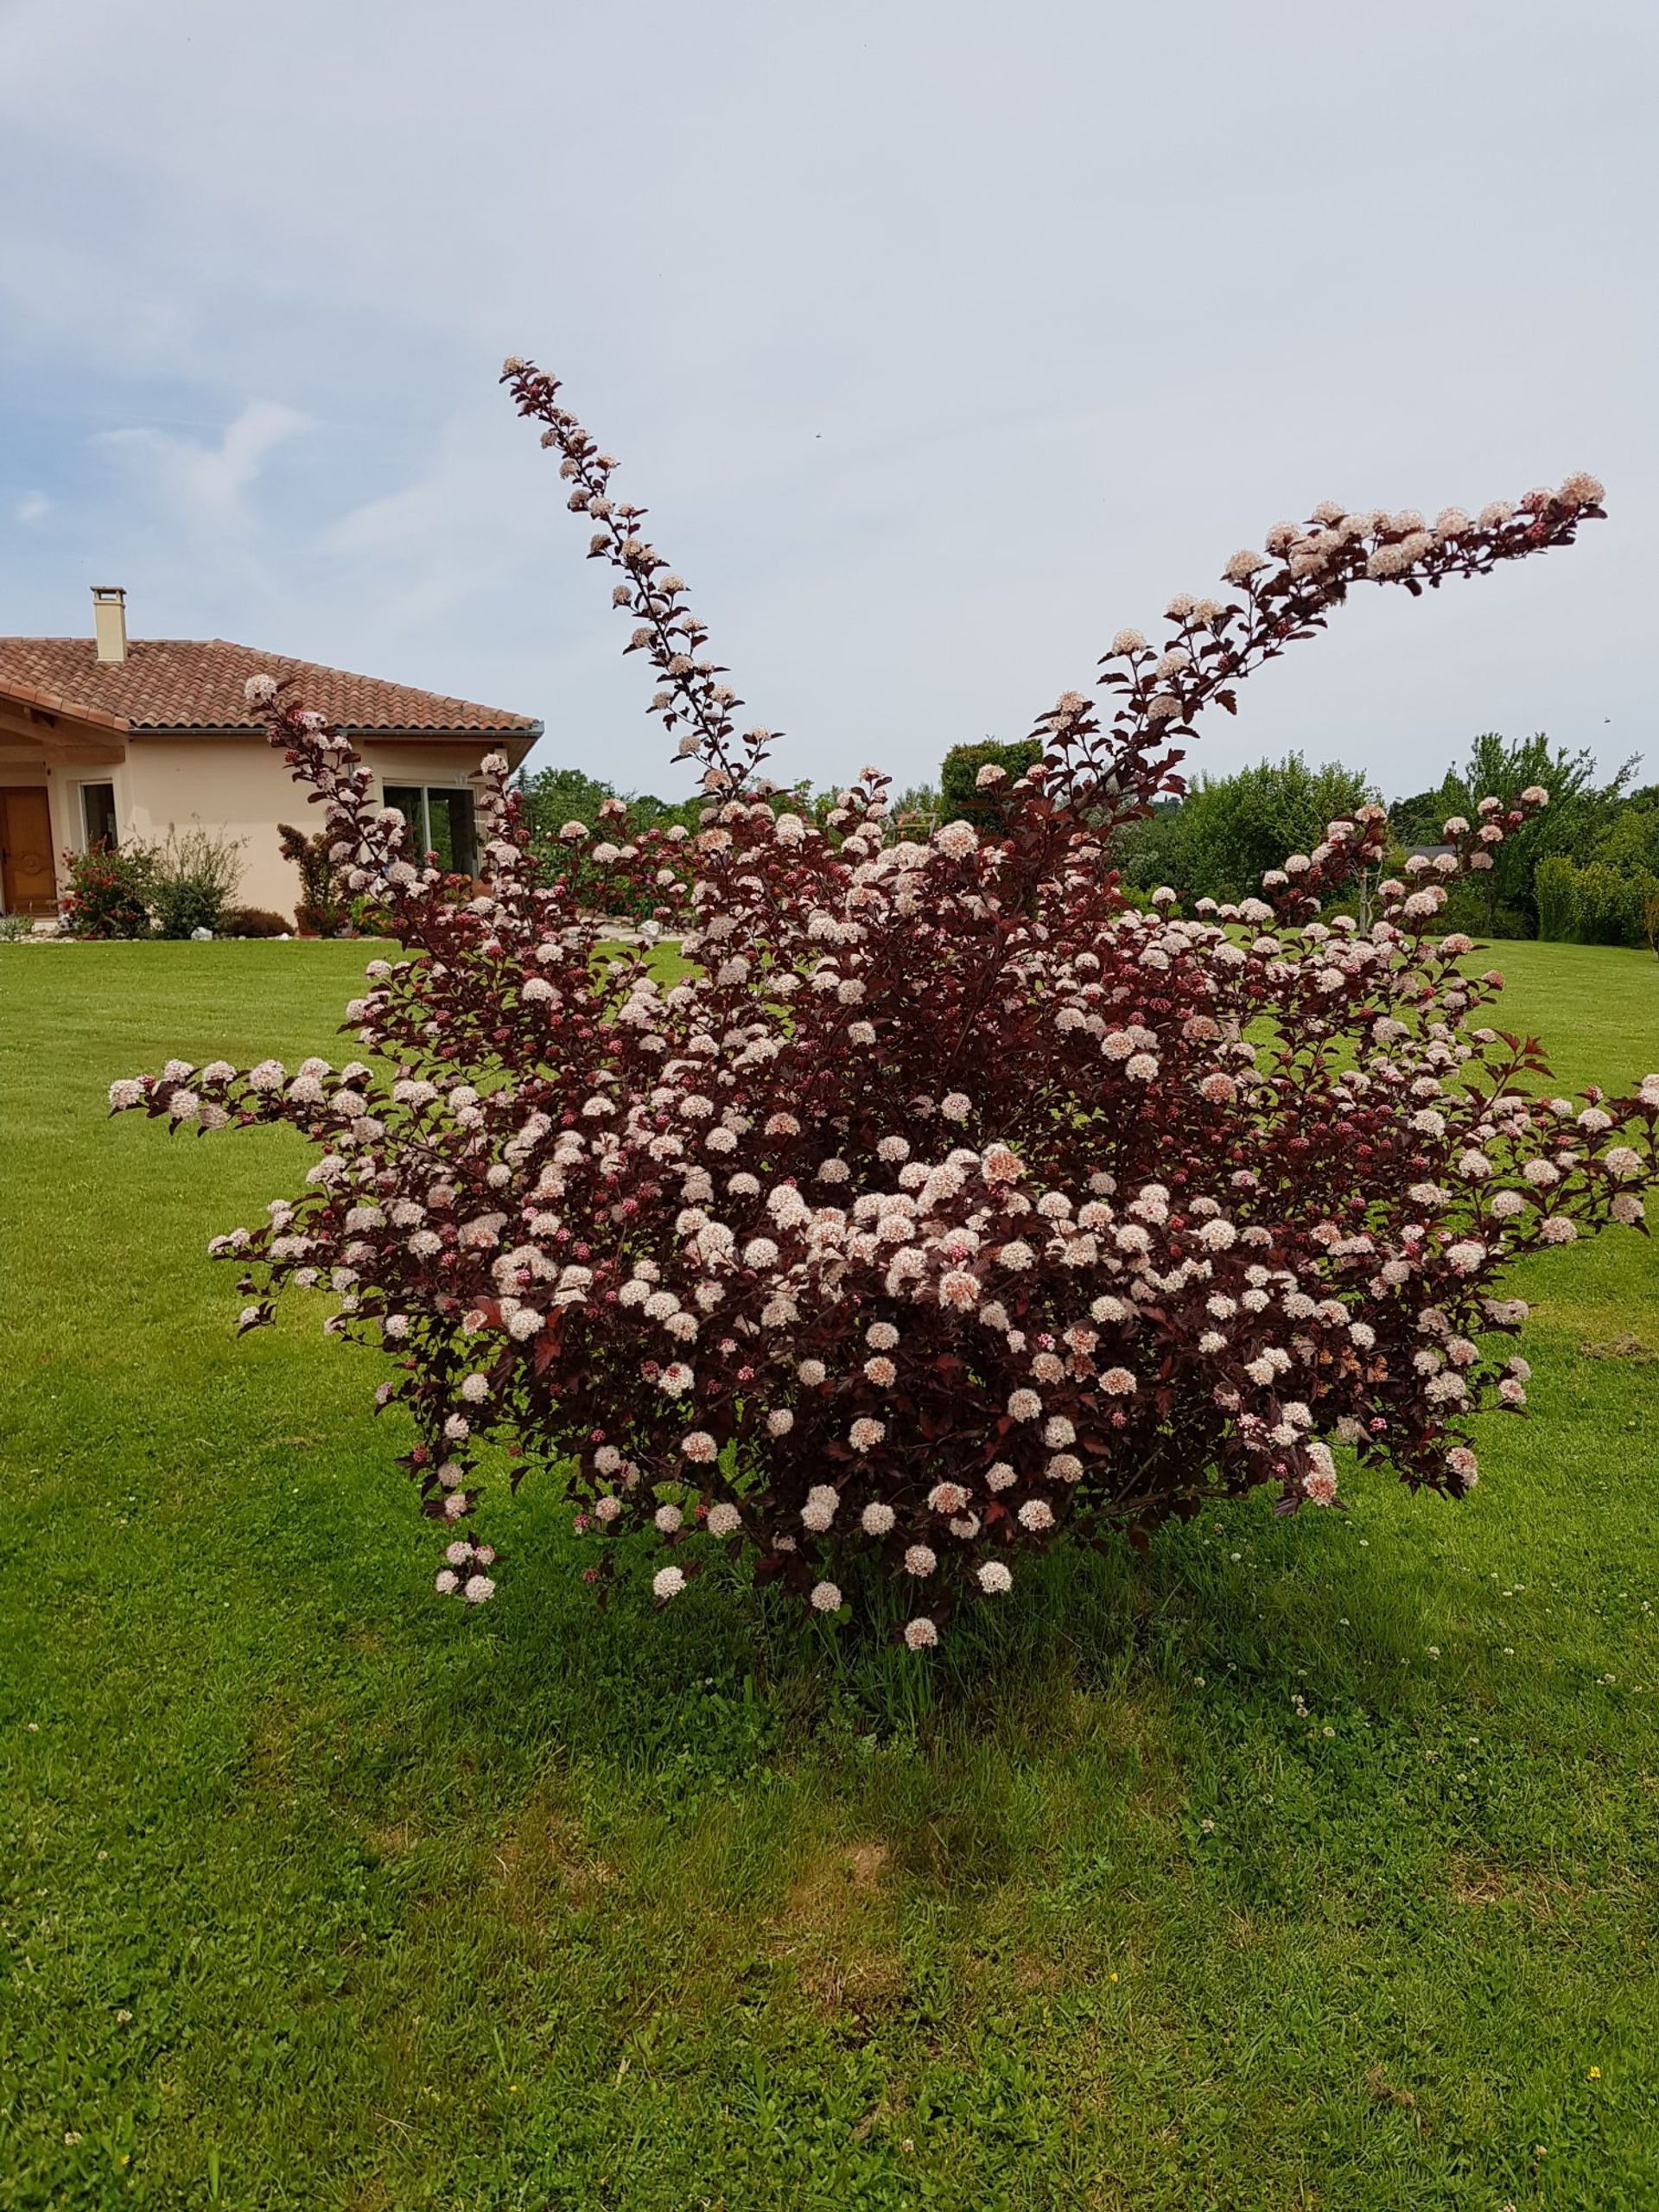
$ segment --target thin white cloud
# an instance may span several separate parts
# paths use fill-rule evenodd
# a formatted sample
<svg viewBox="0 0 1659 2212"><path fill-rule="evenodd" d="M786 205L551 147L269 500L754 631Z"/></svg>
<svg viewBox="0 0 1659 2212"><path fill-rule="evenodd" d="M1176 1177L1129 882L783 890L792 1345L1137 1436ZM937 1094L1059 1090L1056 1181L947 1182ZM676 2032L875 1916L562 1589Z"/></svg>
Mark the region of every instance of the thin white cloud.
<svg viewBox="0 0 1659 2212"><path fill-rule="evenodd" d="M217 444L207 444L147 426L97 433L93 444L120 458L155 503L172 509L188 528L211 535L241 530L250 520L244 496L258 479L267 456L281 444L312 427L309 417L281 401L252 400L228 423Z"/></svg>
<svg viewBox="0 0 1659 2212"><path fill-rule="evenodd" d="M32 490L24 493L14 505L12 511L13 519L20 524L29 525L42 520L53 509L54 502L46 494L39 490Z"/></svg>

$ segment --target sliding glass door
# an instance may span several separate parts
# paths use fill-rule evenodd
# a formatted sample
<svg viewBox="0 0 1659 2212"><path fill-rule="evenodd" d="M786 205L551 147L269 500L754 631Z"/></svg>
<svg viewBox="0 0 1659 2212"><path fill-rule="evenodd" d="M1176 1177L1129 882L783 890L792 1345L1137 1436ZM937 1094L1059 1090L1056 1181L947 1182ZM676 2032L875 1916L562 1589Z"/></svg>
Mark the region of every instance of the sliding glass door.
<svg viewBox="0 0 1659 2212"><path fill-rule="evenodd" d="M477 868L474 800L471 791L450 786L407 786L388 784L384 786L384 803L400 810L412 829L421 855L435 854L439 866L446 872L475 876Z"/></svg>

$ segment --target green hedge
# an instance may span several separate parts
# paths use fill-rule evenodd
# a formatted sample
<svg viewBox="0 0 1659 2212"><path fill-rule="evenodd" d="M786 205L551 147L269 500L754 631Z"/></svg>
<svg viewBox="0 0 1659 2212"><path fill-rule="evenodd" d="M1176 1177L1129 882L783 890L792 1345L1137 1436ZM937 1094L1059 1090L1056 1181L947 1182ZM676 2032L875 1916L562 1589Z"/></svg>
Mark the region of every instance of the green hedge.
<svg viewBox="0 0 1659 2212"><path fill-rule="evenodd" d="M1554 941L1659 948L1659 875L1645 868L1627 869L1600 860L1580 865L1558 855L1540 862L1535 880L1541 938Z"/></svg>

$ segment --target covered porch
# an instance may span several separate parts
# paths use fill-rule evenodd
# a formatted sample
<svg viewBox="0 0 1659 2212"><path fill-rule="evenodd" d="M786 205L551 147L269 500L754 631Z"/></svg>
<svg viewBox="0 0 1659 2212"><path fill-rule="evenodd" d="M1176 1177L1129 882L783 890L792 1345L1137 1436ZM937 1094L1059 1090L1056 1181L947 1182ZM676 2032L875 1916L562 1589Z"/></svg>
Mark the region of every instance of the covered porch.
<svg viewBox="0 0 1659 2212"><path fill-rule="evenodd" d="M48 917L56 914L60 893L60 855L117 836L123 818L127 756L125 720L102 710L51 695L10 684L0 690L0 912Z"/></svg>

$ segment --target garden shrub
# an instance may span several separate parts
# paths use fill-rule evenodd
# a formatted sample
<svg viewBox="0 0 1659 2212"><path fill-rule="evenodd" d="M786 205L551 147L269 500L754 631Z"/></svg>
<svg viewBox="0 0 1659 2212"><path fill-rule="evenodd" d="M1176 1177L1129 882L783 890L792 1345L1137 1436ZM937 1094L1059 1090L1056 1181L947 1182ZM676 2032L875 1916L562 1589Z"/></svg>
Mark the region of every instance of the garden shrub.
<svg viewBox="0 0 1659 2212"><path fill-rule="evenodd" d="M329 854L330 836L326 829L310 834L292 824L276 825L281 855L297 867L301 880L301 897L296 910L295 926L300 932L333 938L350 932L353 925L353 906L340 880L340 871Z"/></svg>
<svg viewBox="0 0 1659 2212"><path fill-rule="evenodd" d="M68 935L98 940L143 938L152 934L151 906L157 875L158 856L153 848L136 842L117 847L99 843L84 851L65 854L64 864L68 887L60 906L60 919Z"/></svg>
<svg viewBox="0 0 1659 2212"><path fill-rule="evenodd" d="M292 934L292 922L273 910L245 906L226 908L222 917L221 931L227 936L251 938L276 938Z"/></svg>
<svg viewBox="0 0 1659 2212"><path fill-rule="evenodd" d="M1580 942L1595 944L1633 944L1641 942L1643 896L1646 887L1643 876L1627 874L1602 861L1595 861L1574 871L1574 936Z"/></svg>
<svg viewBox="0 0 1659 2212"><path fill-rule="evenodd" d="M1540 863L1535 875L1534 889L1538 914L1538 935L1544 941L1563 942L1572 939L1576 913L1575 880L1577 871L1573 862L1565 855L1553 855Z"/></svg>
<svg viewBox="0 0 1659 2212"><path fill-rule="evenodd" d="M149 902L156 933L165 939L187 939L200 929L218 934L241 876L240 841L199 827L171 835L156 855Z"/></svg>
<svg viewBox="0 0 1659 2212"><path fill-rule="evenodd" d="M694 971L661 979L645 951L598 957L602 924L563 881L536 883L503 760L484 764L482 891L422 866L346 740L267 677L250 685L296 775L319 795L348 889L382 897L401 957L373 960L347 1017L363 1058L167 1068L116 1085L111 1101L188 1130L283 1122L316 1147L303 1192L215 1244L242 1272L251 1330L290 1283L330 1294L327 1330L382 1347L391 1365L377 1396L414 1419L406 1465L446 1546L436 1587L478 1603L495 1590L495 1549L468 1533L487 1448L504 1447L514 1474L562 1465L597 1576L649 1540L659 1603L724 1548L831 1615L858 1560L898 1583L911 1646L929 1646L955 1603L1006 1592L1033 1550L1119 1529L1141 1543L1160 1522L1263 1484L1286 1514L1336 1499L1338 1448L1455 1497L1477 1481L1470 1416L1525 1404L1524 1303L1500 1287L1511 1261L1615 1220L1637 1227L1655 1168L1659 1074L1627 1099L1539 1096L1539 1050L1489 1021L1502 979L1462 973L1466 938L1433 939L1448 879L1478 872L1546 802L1541 789L1452 824L1443 861L1381 886L1369 930L1319 913L1388 841L1382 809L1362 807L1235 905L1133 909L1104 857L1109 831L1166 788L1195 715L1325 619L1364 578L1421 590L1569 540L1602 500L1593 479L1435 522L1326 505L1226 564L1227 598L1175 597L1161 645L1122 630L1103 662L1103 705L1069 691L1037 723L1040 757L1019 777L985 763L1007 828L993 841L957 820L922 842L887 842L887 780L865 770L821 826L772 803L766 728L737 733L737 701L684 594L551 378L514 361L506 371L520 413L539 421L659 683L652 706L702 774L702 826L636 832L620 800L571 832L612 904L647 890Z"/></svg>

